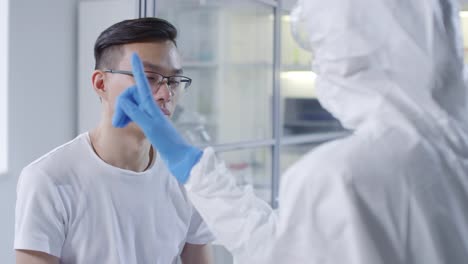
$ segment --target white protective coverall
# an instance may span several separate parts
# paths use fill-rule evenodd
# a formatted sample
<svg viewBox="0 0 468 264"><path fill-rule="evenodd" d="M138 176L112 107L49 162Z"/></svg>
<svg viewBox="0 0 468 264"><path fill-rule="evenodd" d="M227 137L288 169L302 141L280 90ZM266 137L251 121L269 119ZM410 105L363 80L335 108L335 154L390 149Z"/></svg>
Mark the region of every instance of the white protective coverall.
<svg viewBox="0 0 468 264"><path fill-rule="evenodd" d="M463 54L457 2L449 0L302 0L299 4L301 17L309 33L308 39L314 52L313 69L318 76L316 86L319 102L353 132L349 137L324 144L310 151L283 175L279 197L279 209L275 211L255 196L251 188L237 188L233 177L210 148L206 149L200 161L193 169L187 185L189 197L221 244L231 251L238 263L289 264L317 263L340 264L468 264L468 116L466 88L463 79Z"/></svg>

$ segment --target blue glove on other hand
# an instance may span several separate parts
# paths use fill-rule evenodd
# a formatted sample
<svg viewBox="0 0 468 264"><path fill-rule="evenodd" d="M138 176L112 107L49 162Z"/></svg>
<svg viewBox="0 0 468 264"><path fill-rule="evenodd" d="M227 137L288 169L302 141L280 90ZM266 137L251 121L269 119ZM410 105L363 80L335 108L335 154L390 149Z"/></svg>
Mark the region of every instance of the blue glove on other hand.
<svg viewBox="0 0 468 264"><path fill-rule="evenodd" d="M163 160L171 172L177 179L181 183L185 183L188 179L192 168L199 160L202 155L202 151L186 142L173 126L171 122L162 112L155 102L140 59L135 52L132 57L132 69L136 85L129 88L120 95L117 101L115 112L112 122L114 126L120 128L124 127L131 121L137 123L152 144L160 154Z"/></svg>

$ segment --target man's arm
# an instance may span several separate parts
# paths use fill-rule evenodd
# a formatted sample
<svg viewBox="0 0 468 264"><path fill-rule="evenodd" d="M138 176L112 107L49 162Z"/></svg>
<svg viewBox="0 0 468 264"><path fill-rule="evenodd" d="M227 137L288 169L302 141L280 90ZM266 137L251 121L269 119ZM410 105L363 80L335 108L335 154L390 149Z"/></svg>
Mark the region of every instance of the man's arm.
<svg viewBox="0 0 468 264"><path fill-rule="evenodd" d="M62 200L54 181L39 168L27 166L22 172L19 178L17 188L17 197L15 215L15 237L14 246L16 253L17 264L50 264L59 264L58 258L51 256L60 256L62 247L65 240L65 224L67 220Z"/></svg>
<svg viewBox="0 0 468 264"><path fill-rule="evenodd" d="M41 252L37 251L25 250L16 250L16 264L59 264L59 260L57 257Z"/></svg>
<svg viewBox="0 0 468 264"><path fill-rule="evenodd" d="M192 244L186 243L183 250L181 254L182 263L185 264L213 264L213 260L212 249L211 244L201 244L203 245Z"/></svg>

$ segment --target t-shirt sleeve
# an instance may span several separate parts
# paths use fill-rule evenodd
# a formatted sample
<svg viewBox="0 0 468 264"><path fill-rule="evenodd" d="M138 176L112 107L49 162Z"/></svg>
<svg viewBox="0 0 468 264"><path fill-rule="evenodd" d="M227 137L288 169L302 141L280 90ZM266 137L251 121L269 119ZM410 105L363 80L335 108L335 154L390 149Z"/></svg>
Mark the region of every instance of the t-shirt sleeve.
<svg viewBox="0 0 468 264"><path fill-rule="evenodd" d="M192 206L192 214L186 242L192 244L196 244L200 245L203 244L207 244L213 242L215 239L214 235L211 232L196 209Z"/></svg>
<svg viewBox="0 0 468 264"><path fill-rule="evenodd" d="M25 168L22 172L19 179L17 187L17 196L15 216L15 234L14 249L18 249L38 251L60 257L62 248L65 238L65 222L66 224L65 211L57 187L50 178L39 170L30 168Z"/></svg>

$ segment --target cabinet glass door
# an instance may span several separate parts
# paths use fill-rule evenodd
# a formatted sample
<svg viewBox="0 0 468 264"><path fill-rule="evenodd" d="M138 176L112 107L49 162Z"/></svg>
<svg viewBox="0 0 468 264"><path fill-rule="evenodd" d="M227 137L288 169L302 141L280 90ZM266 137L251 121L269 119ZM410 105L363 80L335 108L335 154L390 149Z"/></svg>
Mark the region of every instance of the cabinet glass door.
<svg viewBox="0 0 468 264"><path fill-rule="evenodd" d="M156 2L156 16L168 20L179 29L178 46L183 59L184 73L194 81L182 98L173 120L186 138L194 143L204 145L268 139L272 137L271 120L273 76L273 8L255 1L164 0Z"/></svg>

